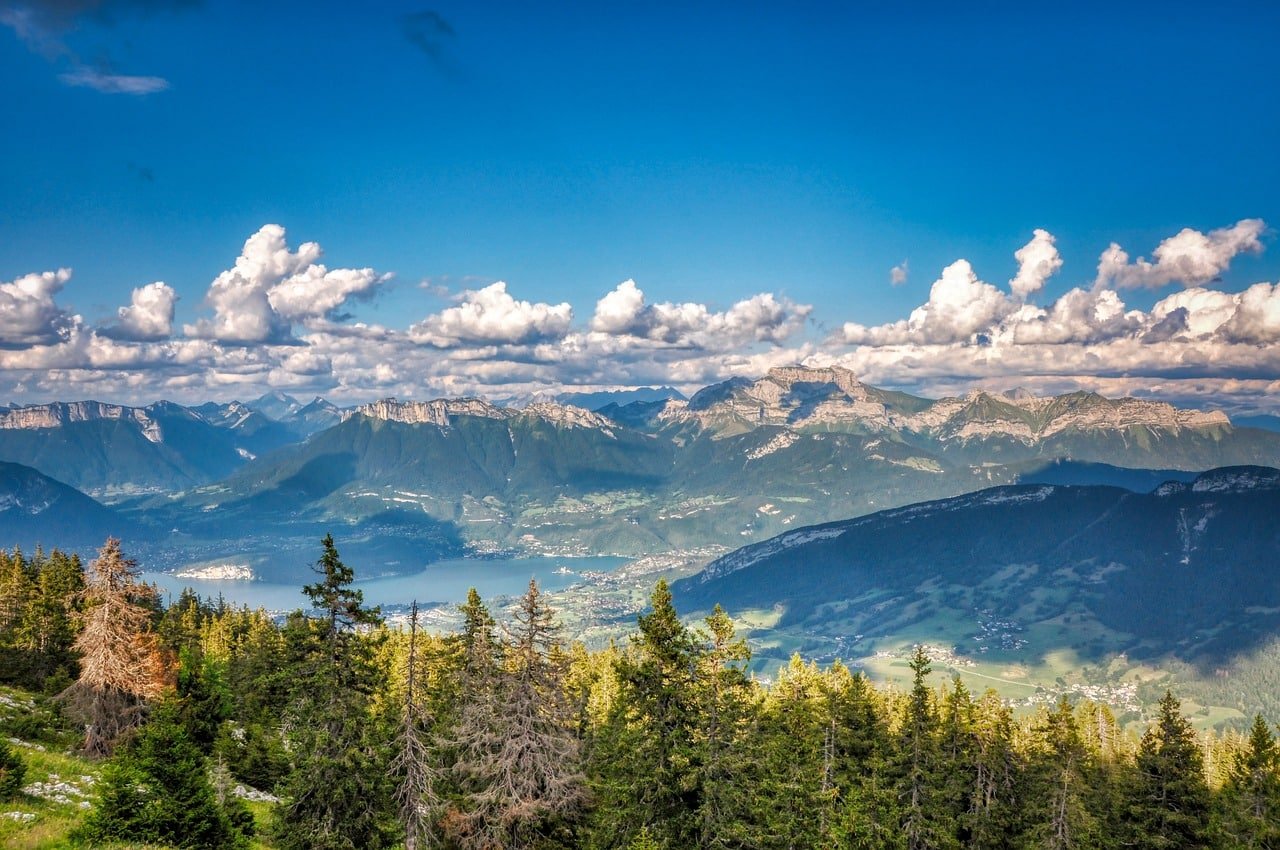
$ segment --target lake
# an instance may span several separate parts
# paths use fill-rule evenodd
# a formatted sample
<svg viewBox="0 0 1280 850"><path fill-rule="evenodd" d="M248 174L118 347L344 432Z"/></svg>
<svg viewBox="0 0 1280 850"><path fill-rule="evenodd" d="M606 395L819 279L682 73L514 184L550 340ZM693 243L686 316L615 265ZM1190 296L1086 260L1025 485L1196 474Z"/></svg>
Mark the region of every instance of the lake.
<svg viewBox="0 0 1280 850"><path fill-rule="evenodd" d="M523 594L531 578L535 578L543 590L559 590L581 581L577 573L584 571L610 572L630 560L618 557L527 557L508 559L449 559L430 564L424 570L412 574L357 580L354 586L362 590L367 605L407 605L416 598L420 602L464 602L469 587L475 587L484 599ZM302 607L305 601L299 585L259 581L205 580L181 578L167 573L143 572L143 580L156 584L164 595L175 597L185 588L191 588L202 596L215 598L220 594L230 603L273 611L287 611ZM563 568L572 573L556 572Z"/></svg>

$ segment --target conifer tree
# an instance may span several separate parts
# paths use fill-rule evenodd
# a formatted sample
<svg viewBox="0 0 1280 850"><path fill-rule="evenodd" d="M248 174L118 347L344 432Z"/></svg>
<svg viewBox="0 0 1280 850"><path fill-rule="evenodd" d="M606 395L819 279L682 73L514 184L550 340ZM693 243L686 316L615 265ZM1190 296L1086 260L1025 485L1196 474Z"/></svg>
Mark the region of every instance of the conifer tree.
<svg viewBox="0 0 1280 850"><path fill-rule="evenodd" d="M968 817L968 845L976 850L1003 848L1010 846L1023 826L1024 801L1019 792L1025 772L1025 766L1015 744L1013 713L995 691L989 689L975 704L973 788L969 796Z"/></svg>
<svg viewBox="0 0 1280 850"><path fill-rule="evenodd" d="M1069 850L1094 846L1095 823L1086 803L1087 787L1088 752L1073 710L1067 698L1062 697L1053 711L1046 714L1037 726L1037 758L1030 795L1032 822L1029 835L1030 846L1047 850Z"/></svg>
<svg viewBox="0 0 1280 850"><path fill-rule="evenodd" d="M276 813L274 836L276 844L285 850L375 850L388 844L390 831L386 765L381 763L369 722L368 705L376 674L370 662L368 648L354 629L381 621L378 610L364 607L362 591L351 587L355 573L341 561L331 536L322 540L323 554L315 566L321 580L303 588L317 616L296 623L300 666L295 668L298 684L287 737L291 766Z"/></svg>
<svg viewBox="0 0 1280 850"><path fill-rule="evenodd" d="M699 654L696 641L677 616L667 584L659 580L652 594L650 611L638 618L639 631L630 649L617 660L618 697L593 743L592 753L597 799L591 846L603 848L625 847L647 828L652 841L669 848L696 847L700 830L697 815L701 797L694 760L696 709L693 684Z"/></svg>
<svg viewBox="0 0 1280 850"><path fill-rule="evenodd" d="M1233 844L1241 848L1275 850L1280 847L1280 748L1270 727L1261 715L1256 715L1246 743L1235 755L1223 792L1223 828Z"/></svg>
<svg viewBox="0 0 1280 850"><path fill-rule="evenodd" d="M79 837L93 846L117 842L133 842L205 850L246 846L245 836L235 829L227 812L217 802L203 755L189 737L173 701L160 704L147 724L113 756L98 786L98 802L79 832Z"/></svg>
<svg viewBox="0 0 1280 850"><path fill-rule="evenodd" d="M939 774L938 720L932 693L926 681L932 666L923 646L916 646L909 666L913 674L912 688L907 698L898 744L897 762L895 769L901 813L901 830L907 850L937 850L954 847L955 843L953 818L940 794L943 779Z"/></svg>
<svg viewBox="0 0 1280 850"><path fill-rule="evenodd" d="M1212 846L1210 831L1210 794L1203 772L1203 759L1191 725L1183 715L1178 701L1169 691L1160 702L1156 719L1143 737L1136 761L1137 779L1129 809L1133 845L1146 850L1194 850Z"/></svg>
<svg viewBox="0 0 1280 850"><path fill-rule="evenodd" d="M742 739L750 719L752 700L745 665L750 659L750 652L744 641L735 637L733 621L717 604L705 620L707 644L700 663L697 686L699 724L696 735L697 762L701 767L700 783L703 789L698 816L700 824L700 847L707 848L734 846L736 827L750 806L750 795L744 787L744 755L741 751Z"/></svg>
<svg viewBox="0 0 1280 850"><path fill-rule="evenodd" d="M26 774L26 766L23 760L6 739L0 737L0 801L12 799L21 790Z"/></svg>
<svg viewBox="0 0 1280 850"><path fill-rule="evenodd" d="M80 610L85 581L84 571L79 556L66 554L56 549L38 561L35 593L28 607L17 635L20 644L35 656L31 669L31 685L50 691L62 690L74 678L77 666L73 645L78 631L77 617ZM61 680L61 686L50 687Z"/></svg>
<svg viewBox="0 0 1280 850"><path fill-rule="evenodd" d="M109 538L91 564L83 597L82 629L73 646L81 655L79 679L62 694L73 712L85 721L86 735L82 750L90 756L99 757L109 754L122 733L142 722L146 703L159 697L168 683L169 670L152 627L152 612L157 598L154 587L138 582L136 562L123 556L118 539Z"/></svg>

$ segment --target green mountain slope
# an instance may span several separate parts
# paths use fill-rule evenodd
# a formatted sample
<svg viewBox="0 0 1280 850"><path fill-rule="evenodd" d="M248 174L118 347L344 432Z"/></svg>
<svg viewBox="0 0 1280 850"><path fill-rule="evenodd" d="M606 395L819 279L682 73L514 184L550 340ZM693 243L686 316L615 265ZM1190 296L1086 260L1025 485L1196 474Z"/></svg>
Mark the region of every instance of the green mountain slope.
<svg viewBox="0 0 1280 850"><path fill-rule="evenodd" d="M12 549L16 545L31 553L37 545L89 552L101 545L108 536L144 536L134 523L82 493L31 468L17 464L0 462L0 548Z"/></svg>
<svg viewBox="0 0 1280 850"><path fill-rule="evenodd" d="M1048 672L1069 659L1068 668L1108 664L1116 655L1168 669L1173 663L1192 677L1225 676L1272 646L1280 629L1280 470L1237 466L1204 473L1190 482L1170 482L1147 494L1100 486L1023 485L992 488L967 495L796 530L733 552L675 586L677 597L689 611L705 610L718 603L735 612L762 612L759 640L783 653L800 644L847 657L874 659L875 654L916 640L941 645L965 663Z"/></svg>

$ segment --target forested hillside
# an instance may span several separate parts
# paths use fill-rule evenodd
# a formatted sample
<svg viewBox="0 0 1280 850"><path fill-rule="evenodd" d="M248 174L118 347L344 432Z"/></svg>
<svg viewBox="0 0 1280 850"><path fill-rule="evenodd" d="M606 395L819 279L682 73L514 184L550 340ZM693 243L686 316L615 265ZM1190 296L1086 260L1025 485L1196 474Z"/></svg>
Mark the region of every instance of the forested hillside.
<svg viewBox="0 0 1280 850"><path fill-rule="evenodd" d="M884 689L839 662L823 668L797 657L768 683L745 673L748 651L720 609L693 626L680 621L666 584L659 582L629 641L595 653L564 641L536 584L512 607L491 612L474 591L461 610L464 625L457 633L427 634L414 615L393 626L365 604L331 538L325 539L301 609L281 621L185 595L164 609L115 540L88 567L62 554L0 554L0 676L9 688L0 703L0 808L0 839L8 846L125 846L325 848L740 848L1274 848L1280 839L1280 757L1271 723L1259 716L1248 733L1197 734L1170 693L1138 726L1122 728L1106 704L1066 702L1017 714L992 693L976 694L935 674L924 648L916 648L907 690Z"/></svg>

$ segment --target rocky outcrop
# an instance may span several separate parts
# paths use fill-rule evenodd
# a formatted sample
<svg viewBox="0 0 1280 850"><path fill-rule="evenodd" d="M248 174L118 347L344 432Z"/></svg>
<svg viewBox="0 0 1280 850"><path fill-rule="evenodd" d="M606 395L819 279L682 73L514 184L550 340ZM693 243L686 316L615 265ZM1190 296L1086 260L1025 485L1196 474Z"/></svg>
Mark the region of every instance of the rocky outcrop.
<svg viewBox="0 0 1280 850"><path fill-rule="evenodd" d="M450 426L452 416L470 416L497 419L510 419L516 412L495 406L478 398L440 399L423 402L408 401L402 402L389 398L363 405L344 415L344 420L355 415L376 419L411 424L431 424L445 429Z"/></svg>
<svg viewBox="0 0 1280 850"><path fill-rule="evenodd" d="M48 429L62 427L69 423L97 420L115 420L130 419L140 425L147 439L156 443L163 442L163 433L159 424L151 416L146 408L137 408L89 401L67 403L57 402L48 404L17 407L0 412L0 429Z"/></svg>

